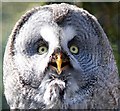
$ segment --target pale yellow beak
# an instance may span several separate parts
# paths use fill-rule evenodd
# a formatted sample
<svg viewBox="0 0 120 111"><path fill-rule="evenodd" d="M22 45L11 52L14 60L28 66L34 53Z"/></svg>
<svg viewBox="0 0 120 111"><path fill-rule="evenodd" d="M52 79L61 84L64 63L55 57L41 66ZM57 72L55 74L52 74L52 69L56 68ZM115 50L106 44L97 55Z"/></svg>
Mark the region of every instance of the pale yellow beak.
<svg viewBox="0 0 120 111"><path fill-rule="evenodd" d="M56 71L58 75L59 75L68 68L69 68L70 64L69 58L63 53L61 52L59 53L55 53L52 57L50 62L49 63L50 68L54 71Z"/></svg>
<svg viewBox="0 0 120 111"><path fill-rule="evenodd" d="M56 56L57 56L56 60L57 68L57 73L60 74L61 74L62 70L62 66L61 68L62 64L62 59L61 54L57 54Z"/></svg>

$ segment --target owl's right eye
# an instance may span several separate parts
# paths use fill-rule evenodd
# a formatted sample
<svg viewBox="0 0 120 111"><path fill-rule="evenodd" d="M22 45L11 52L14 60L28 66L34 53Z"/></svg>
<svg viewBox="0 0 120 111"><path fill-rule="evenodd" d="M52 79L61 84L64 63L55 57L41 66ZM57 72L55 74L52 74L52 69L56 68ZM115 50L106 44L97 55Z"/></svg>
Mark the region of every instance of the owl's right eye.
<svg viewBox="0 0 120 111"><path fill-rule="evenodd" d="M48 51L48 47L44 45L40 46L38 49L38 53L41 55L47 52Z"/></svg>

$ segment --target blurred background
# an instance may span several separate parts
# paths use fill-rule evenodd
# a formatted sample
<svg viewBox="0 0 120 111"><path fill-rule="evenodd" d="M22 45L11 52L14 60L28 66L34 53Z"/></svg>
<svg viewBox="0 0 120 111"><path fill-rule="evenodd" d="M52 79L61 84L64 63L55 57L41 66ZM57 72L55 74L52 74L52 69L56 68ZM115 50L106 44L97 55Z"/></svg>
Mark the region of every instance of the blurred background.
<svg viewBox="0 0 120 111"><path fill-rule="evenodd" d="M114 53L117 64L120 72L120 46L118 48L118 44L120 45L120 40L118 37L118 36L120 33L120 32L118 29L118 3L116 2L105 2L107 3L99 2L79 2L69 2L69 4L74 4L87 10L96 17L103 28L108 37L109 40L113 48ZM33 7L34 7L47 4L51 4L54 2L38 2L34 3L30 2L2 2L2 16L1 14L2 18L0 18L0 26L2 29L2 40L0 40L0 46L2 43L2 48L0 48L0 52L2 52L2 58L0 58L0 72L1 82L2 80L2 64L4 53L5 48L7 41L8 38L15 24L19 19L25 12ZM4 109L8 108L6 101L3 94L3 87L4 86L0 85L0 93L2 93L2 96L0 96L0 100L3 100L1 101L0 102L0 106L4 107L2 108Z"/></svg>

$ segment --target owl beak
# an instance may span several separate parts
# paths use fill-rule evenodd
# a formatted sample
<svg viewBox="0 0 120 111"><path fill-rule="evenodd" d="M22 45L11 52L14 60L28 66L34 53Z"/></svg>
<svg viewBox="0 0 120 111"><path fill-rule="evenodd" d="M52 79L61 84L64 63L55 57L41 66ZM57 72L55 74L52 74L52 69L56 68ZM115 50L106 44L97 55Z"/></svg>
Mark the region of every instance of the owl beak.
<svg viewBox="0 0 120 111"><path fill-rule="evenodd" d="M54 55L53 55L51 60L49 64L49 65L51 69L56 71L59 76L62 72L62 71L66 69L70 64L68 57L62 52L56 52L58 53L54 53Z"/></svg>
<svg viewBox="0 0 120 111"><path fill-rule="evenodd" d="M60 66L62 66L62 62L63 62L61 54L56 54L56 59L57 69L57 73L60 75L62 71L62 67Z"/></svg>

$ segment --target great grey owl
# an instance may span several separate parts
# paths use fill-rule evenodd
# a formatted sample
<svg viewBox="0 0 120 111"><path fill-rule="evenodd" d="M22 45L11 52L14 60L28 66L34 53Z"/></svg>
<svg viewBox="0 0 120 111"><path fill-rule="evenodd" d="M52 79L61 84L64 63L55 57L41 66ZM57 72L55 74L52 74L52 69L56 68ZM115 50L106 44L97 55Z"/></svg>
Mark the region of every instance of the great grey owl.
<svg viewBox="0 0 120 111"><path fill-rule="evenodd" d="M7 44L5 53L4 58L4 92L8 103L11 109L38 109L42 110L47 109L111 109L118 108L118 103L120 95L119 88L119 78L117 69L112 50L106 35L95 17L82 8L78 8L77 6L71 5L64 3L59 4L54 4L37 7L31 10L24 15L20 19L15 26L10 36Z"/></svg>

